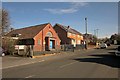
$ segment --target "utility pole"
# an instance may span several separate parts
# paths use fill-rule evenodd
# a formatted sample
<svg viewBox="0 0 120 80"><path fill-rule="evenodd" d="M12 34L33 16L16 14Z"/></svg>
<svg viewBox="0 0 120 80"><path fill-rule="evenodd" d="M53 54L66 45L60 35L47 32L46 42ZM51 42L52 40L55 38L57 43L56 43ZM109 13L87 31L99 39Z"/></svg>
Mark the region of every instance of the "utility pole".
<svg viewBox="0 0 120 80"><path fill-rule="evenodd" d="M88 36L87 32L88 34L87 29L87 17L85 17L85 22L86 34L85 33L86 42L85 46L87 47L85 47L87 50L88 44L88 38L87 34Z"/></svg>
<svg viewBox="0 0 120 80"><path fill-rule="evenodd" d="M94 36L96 36L96 30L94 28Z"/></svg>
<svg viewBox="0 0 120 80"><path fill-rule="evenodd" d="M96 29L96 31L97 35L96 35L98 39L98 30L100 29Z"/></svg>
<svg viewBox="0 0 120 80"><path fill-rule="evenodd" d="M87 16L85 19L85 23L86 33L87 35Z"/></svg>

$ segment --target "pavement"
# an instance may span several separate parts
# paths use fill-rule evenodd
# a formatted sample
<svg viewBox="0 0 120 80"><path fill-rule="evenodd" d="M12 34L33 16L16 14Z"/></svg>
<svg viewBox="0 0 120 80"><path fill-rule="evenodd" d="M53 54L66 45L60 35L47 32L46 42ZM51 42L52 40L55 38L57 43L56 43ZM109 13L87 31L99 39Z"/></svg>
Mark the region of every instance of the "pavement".
<svg viewBox="0 0 120 80"><path fill-rule="evenodd" d="M19 66L31 64L41 62L43 62L47 60L50 60L63 57L77 55L74 53L82 53L80 54L94 50L94 47L90 47L86 50L76 50L73 52L68 52L70 51L65 52L61 51L63 52L53 54L49 54L37 56L32 57L34 58L22 57L18 57L17 55L17 57L10 55L9 55L2 57L2 62L1 60L2 64L2 69L10 68Z"/></svg>

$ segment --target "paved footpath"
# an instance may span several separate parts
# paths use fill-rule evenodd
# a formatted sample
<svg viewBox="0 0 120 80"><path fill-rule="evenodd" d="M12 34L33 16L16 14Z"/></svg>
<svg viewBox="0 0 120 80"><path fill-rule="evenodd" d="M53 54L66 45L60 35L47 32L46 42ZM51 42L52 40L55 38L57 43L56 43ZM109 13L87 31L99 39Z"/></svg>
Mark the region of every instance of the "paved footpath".
<svg viewBox="0 0 120 80"><path fill-rule="evenodd" d="M76 53L80 53L80 54L94 50L95 49L90 49L86 50L77 50L73 52L63 52L55 54L44 55L40 56L35 56L35 58L22 57L18 57L10 56L10 55L2 57L2 62L1 60L2 64L2 69L4 69L14 67L25 65L36 63L41 62L48 60L50 60L54 59L68 56L72 56L76 54Z"/></svg>

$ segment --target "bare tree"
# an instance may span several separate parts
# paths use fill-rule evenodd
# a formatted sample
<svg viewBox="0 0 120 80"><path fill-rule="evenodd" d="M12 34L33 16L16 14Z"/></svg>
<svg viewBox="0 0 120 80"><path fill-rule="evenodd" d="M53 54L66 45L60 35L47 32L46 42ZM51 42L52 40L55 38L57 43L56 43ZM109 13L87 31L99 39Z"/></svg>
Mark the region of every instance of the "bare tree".
<svg viewBox="0 0 120 80"><path fill-rule="evenodd" d="M4 9L0 9L0 45L2 48L2 37L5 33L9 31L10 27L9 15L8 11Z"/></svg>
<svg viewBox="0 0 120 80"><path fill-rule="evenodd" d="M2 10L2 31L4 36L4 32L8 32L10 28L10 27L9 14L7 10L3 9Z"/></svg>

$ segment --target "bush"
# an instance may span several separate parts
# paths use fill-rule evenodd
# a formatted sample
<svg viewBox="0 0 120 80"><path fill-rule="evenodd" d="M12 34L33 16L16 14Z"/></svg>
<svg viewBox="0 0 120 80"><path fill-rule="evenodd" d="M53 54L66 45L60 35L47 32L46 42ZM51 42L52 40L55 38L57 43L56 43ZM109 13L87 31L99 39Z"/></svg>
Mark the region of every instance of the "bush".
<svg viewBox="0 0 120 80"><path fill-rule="evenodd" d="M16 41L12 39L7 37L4 37L3 40L3 45L2 46L5 51L5 54L9 54L13 55L13 54L15 51L15 46L14 48L15 42Z"/></svg>

